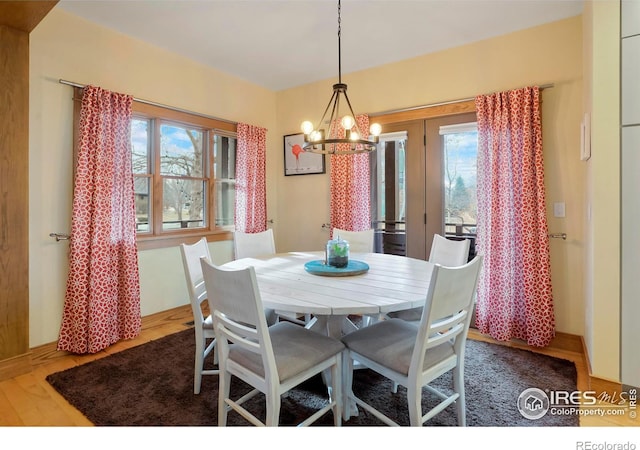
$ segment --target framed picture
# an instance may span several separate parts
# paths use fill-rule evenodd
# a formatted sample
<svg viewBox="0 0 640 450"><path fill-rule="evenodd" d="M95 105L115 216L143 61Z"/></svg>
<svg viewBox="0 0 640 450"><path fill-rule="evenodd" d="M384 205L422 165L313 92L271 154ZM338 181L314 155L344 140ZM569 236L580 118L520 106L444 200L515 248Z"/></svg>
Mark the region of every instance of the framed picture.
<svg viewBox="0 0 640 450"><path fill-rule="evenodd" d="M284 168L285 176L296 175L321 174L325 173L325 155L308 152L303 151L304 139L304 135L302 133L298 134L284 135Z"/></svg>

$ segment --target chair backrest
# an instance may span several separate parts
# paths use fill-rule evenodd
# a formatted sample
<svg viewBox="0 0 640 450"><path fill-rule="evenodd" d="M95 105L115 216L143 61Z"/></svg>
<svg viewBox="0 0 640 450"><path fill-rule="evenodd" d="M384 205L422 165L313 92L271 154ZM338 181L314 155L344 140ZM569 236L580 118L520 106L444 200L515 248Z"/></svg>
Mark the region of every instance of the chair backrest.
<svg viewBox="0 0 640 450"><path fill-rule="evenodd" d="M412 358L411 367L415 370L422 370L426 350L448 341L453 341L454 349L459 358L464 358L464 346L468 333L479 276L482 265L482 256L478 255L471 261L464 265L456 267L449 267L438 265L434 266L418 333L417 340Z"/></svg>
<svg viewBox="0 0 640 450"><path fill-rule="evenodd" d="M201 262L201 257L211 260L209 248L206 238L203 237L197 242L193 244L181 244L180 247L185 275L191 304L195 321L200 323L195 325L201 324L204 320L201 304L207 297L207 293L203 277Z"/></svg>
<svg viewBox="0 0 640 450"><path fill-rule="evenodd" d="M469 239L456 240L448 239L438 234L435 234L433 240L429 258L429 262L449 267L455 267L464 265L468 262L470 243Z"/></svg>
<svg viewBox="0 0 640 450"><path fill-rule="evenodd" d="M332 234L332 238L337 238L338 236L342 239L346 240L349 244L349 248L350 252L361 253L370 253L374 252L374 229L369 229L361 231L350 231L337 228L333 228Z"/></svg>
<svg viewBox="0 0 640 450"><path fill-rule="evenodd" d="M245 258L258 256L271 255L276 253L274 238L272 229L265 230L267 231L255 233L247 233L236 231L234 234L234 249L235 259Z"/></svg>
<svg viewBox="0 0 640 450"><path fill-rule="evenodd" d="M212 313L217 342L224 355L228 354L230 343L245 350L261 355L264 368L264 377L267 383L271 380L278 381L274 355L262 302L253 265L242 269L229 269L216 266L203 257L201 261L204 279L208 294L209 307Z"/></svg>

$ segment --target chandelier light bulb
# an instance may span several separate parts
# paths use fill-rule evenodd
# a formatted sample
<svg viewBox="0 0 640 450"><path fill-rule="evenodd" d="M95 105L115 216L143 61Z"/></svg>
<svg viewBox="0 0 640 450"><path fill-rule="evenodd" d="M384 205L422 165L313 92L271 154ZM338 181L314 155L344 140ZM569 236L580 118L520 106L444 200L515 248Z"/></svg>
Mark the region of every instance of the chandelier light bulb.
<svg viewBox="0 0 640 450"><path fill-rule="evenodd" d="M312 130L309 135L311 142L313 142L317 141L321 139L321 135L319 131L315 130Z"/></svg>
<svg viewBox="0 0 640 450"><path fill-rule="evenodd" d="M357 131L352 131L349 138L353 141L356 141L360 139L359 135Z"/></svg>
<svg viewBox="0 0 640 450"><path fill-rule="evenodd" d="M302 130L304 134L309 135L313 130L313 124L309 121L303 121L301 125L301 130Z"/></svg>
<svg viewBox="0 0 640 450"><path fill-rule="evenodd" d="M349 130L354 126L355 122L354 118L350 115L346 115L342 118L341 123L342 125L345 130Z"/></svg>
<svg viewBox="0 0 640 450"><path fill-rule="evenodd" d="M380 136L382 129L381 125L377 123L373 123L370 127L370 133L374 136Z"/></svg>

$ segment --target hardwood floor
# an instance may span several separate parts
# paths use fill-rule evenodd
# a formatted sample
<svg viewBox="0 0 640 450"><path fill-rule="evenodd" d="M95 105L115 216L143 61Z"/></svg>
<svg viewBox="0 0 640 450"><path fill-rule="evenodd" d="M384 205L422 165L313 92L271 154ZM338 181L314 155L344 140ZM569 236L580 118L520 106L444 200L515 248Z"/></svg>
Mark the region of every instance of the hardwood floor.
<svg viewBox="0 0 640 450"><path fill-rule="evenodd" d="M32 372L0 382L0 427L14 426L39 427L43 426L84 427L93 425L82 414L66 402L45 380L47 375L100 358L114 353L185 329L192 318L189 305L143 318L143 330L139 337L134 340L120 342L97 354L81 356L56 351L53 344L43 346L32 349ZM588 371L585 359L580 348L562 348L553 344L549 347L538 351L551 356L572 360L576 365L578 376L578 389L584 391L590 387ZM612 427L639 426L638 421L627 414L621 416L612 416L602 417L592 416L580 418L580 426L585 427ZM493 340L481 335L475 330L470 330L470 338L492 342ZM505 345L534 350L521 343L511 342Z"/></svg>

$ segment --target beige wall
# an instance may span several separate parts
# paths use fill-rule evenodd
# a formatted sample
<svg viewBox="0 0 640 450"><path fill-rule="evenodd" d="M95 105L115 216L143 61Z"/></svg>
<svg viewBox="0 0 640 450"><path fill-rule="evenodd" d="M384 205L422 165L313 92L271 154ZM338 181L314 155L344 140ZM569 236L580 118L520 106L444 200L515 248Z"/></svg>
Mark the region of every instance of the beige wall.
<svg viewBox="0 0 640 450"><path fill-rule="evenodd" d="M480 94L538 84L554 83L554 87L543 91L543 137L549 230L553 232L567 232L568 240L551 240L552 279L558 331L580 335L584 334L584 253L585 215L584 189L586 166L579 158L582 105L582 24L580 16L504 36L344 76L343 80L349 85L349 94L356 113L373 113L471 97ZM320 226L329 219L329 175L318 175L283 177L282 161L278 169L279 189L277 241L281 250L321 248L328 235ZM302 119L318 120L330 96L333 79L278 92L277 124L281 134L297 133ZM553 218L553 203L561 201L566 203L566 218Z"/></svg>
<svg viewBox="0 0 640 450"><path fill-rule="evenodd" d="M302 119L317 120L330 96L334 79L275 93L83 21L56 9L31 33L30 108L30 346L56 341L61 315L67 269L67 243L57 243L47 236L52 231L69 232L72 189L71 87L59 84L59 79L97 85L141 98L227 119L247 122L268 128L268 216L273 219L278 250L321 249L328 235L320 226L329 220L329 175L283 176L283 134L297 133ZM583 110L582 18L577 17L446 51L343 76L356 112L372 113L470 97L480 94L537 84L554 83L554 87L543 91L543 132L549 225L551 232L567 232L567 241L551 240L552 274L558 331L584 335L586 326L594 326L593 336L598 340L603 326L618 331L617 314L611 314L606 304L594 299L598 319L585 321L585 288L590 286L585 239L594 232L609 234L611 230L587 230L586 176L589 163L579 161L580 126ZM177 248L140 252L143 315L187 303L181 264ZM600 361L598 355L618 355L616 343L609 340L593 350L598 374L608 376L609 357ZM230 242L211 245L215 260L222 262L231 258ZM566 218L552 218L553 202L565 201ZM612 201L606 194L598 205ZM615 213L610 207L597 214Z"/></svg>
<svg viewBox="0 0 640 450"><path fill-rule="evenodd" d="M68 242L57 242L48 236L50 232L68 233L70 229L72 190L72 87L58 83L59 79L85 84L92 84L147 100L217 117L263 126L268 129L268 145L270 149L280 148L275 119L276 93L203 66L181 57L94 25L55 8L30 35L30 265L30 347L57 341L63 304L68 264ZM146 315L189 303L178 248L139 252L140 263L142 314ZM231 259L231 246L229 242L211 244L212 252L219 263ZM275 179L275 168L279 163L280 154L270 151L267 162L268 178ZM276 206L275 184L269 184L267 195L269 206Z"/></svg>

